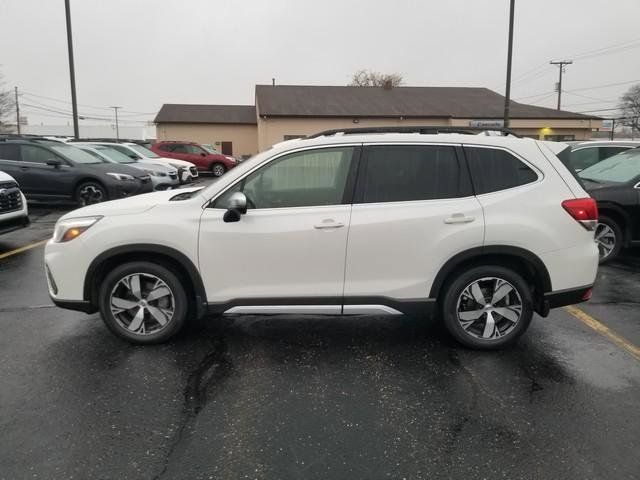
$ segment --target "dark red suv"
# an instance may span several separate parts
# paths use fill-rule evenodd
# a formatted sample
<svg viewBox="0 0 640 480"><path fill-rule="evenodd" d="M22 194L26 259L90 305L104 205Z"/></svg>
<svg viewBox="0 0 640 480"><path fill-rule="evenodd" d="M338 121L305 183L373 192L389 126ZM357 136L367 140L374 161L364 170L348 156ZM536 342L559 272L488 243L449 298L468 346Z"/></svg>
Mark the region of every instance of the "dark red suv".
<svg viewBox="0 0 640 480"><path fill-rule="evenodd" d="M233 157L221 154L210 153L201 146L195 142L175 141L160 141L155 143L151 146L151 150L163 157L172 158L188 161L196 165L199 171L204 171L211 172L214 176L218 177L222 175L228 170L238 165L238 163Z"/></svg>

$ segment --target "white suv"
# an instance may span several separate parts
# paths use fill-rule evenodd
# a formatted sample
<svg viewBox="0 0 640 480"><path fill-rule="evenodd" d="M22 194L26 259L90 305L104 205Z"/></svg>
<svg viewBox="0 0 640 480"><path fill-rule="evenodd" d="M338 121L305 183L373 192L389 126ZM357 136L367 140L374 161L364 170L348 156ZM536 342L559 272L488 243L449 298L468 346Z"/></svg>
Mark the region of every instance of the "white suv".
<svg viewBox="0 0 640 480"><path fill-rule="evenodd" d="M51 297L59 307L100 313L107 326L120 337L136 343L157 343L172 337L189 318L215 313L230 314L428 315L437 311L451 334L467 347L495 348L514 341L527 329L534 311L545 317L550 308L589 300L598 265L598 251L594 238L598 207L555 154L568 146L518 138L459 134L406 133L360 133L357 129L284 142L239 165L207 188L153 193L82 208L61 217L45 250L45 264Z"/></svg>
<svg viewBox="0 0 640 480"><path fill-rule="evenodd" d="M7 233L28 226L30 222L29 220L27 202L25 197L14 178L4 172L0 171L0 234Z"/></svg>

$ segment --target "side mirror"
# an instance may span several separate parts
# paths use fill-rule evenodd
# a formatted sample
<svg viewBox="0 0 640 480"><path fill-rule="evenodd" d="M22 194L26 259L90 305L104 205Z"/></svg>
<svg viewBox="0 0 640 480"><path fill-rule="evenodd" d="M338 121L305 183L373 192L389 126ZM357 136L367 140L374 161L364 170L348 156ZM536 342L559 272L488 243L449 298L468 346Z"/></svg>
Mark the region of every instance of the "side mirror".
<svg viewBox="0 0 640 480"><path fill-rule="evenodd" d="M199 154L203 157L206 157L206 153L202 152Z"/></svg>
<svg viewBox="0 0 640 480"><path fill-rule="evenodd" d="M57 168L58 167L62 165L62 162L58 159L53 158L46 161L46 165L52 166Z"/></svg>
<svg viewBox="0 0 640 480"><path fill-rule="evenodd" d="M236 222L240 220L242 214L246 214L247 210L247 199L244 193L240 192L234 192L229 199L228 205L229 206L223 217L223 221L227 223Z"/></svg>

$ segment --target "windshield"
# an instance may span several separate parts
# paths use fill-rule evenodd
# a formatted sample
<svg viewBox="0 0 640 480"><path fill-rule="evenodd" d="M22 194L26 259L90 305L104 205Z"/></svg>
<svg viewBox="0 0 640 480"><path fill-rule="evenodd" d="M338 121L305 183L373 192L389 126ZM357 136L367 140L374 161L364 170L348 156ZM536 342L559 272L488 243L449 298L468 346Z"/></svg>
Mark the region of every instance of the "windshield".
<svg viewBox="0 0 640 480"><path fill-rule="evenodd" d="M120 152L110 147L102 146L95 146L94 148L102 154L111 160L118 163L124 164L128 164L135 163L135 160Z"/></svg>
<svg viewBox="0 0 640 480"><path fill-rule="evenodd" d="M215 154L219 154L219 153L212 145L208 144L203 144L201 145L208 153Z"/></svg>
<svg viewBox="0 0 640 480"><path fill-rule="evenodd" d="M593 165L583 170L579 174L580 177L587 180L624 183L632 180L640 175L640 149L632 149L615 155Z"/></svg>
<svg viewBox="0 0 640 480"><path fill-rule="evenodd" d="M59 144L61 145L51 145L50 148L68 159L75 163L88 164L93 164L104 163L107 162L94 156L85 151L75 147L67 145Z"/></svg>
<svg viewBox="0 0 640 480"><path fill-rule="evenodd" d="M140 145L134 144L128 144L127 146L131 149L138 153L140 155L144 157L151 158L162 158L154 152Z"/></svg>

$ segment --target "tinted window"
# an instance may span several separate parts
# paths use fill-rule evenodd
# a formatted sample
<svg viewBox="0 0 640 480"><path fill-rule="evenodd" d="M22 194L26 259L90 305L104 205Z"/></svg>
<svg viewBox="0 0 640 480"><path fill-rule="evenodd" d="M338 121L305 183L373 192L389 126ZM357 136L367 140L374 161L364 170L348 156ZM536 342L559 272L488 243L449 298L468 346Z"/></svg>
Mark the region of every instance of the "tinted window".
<svg viewBox="0 0 640 480"><path fill-rule="evenodd" d="M15 144L4 143L0 143L0 159L19 161L19 146Z"/></svg>
<svg viewBox="0 0 640 480"><path fill-rule="evenodd" d="M471 194L467 176L463 174L453 147L443 146L401 145L397 146L367 146L366 160L359 184L358 198L364 203L440 199L466 196Z"/></svg>
<svg viewBox="0 0 640 480"><path fill-rule="evenodd" d="M301 152L283 156L248 176L216 200L214 208L227 208L228 196L237 191L243 191L247 197L249 208L273 208L336 205L342 204L345 188L354 150L353 146Z"/></svg>
<svg viewBox="0 0 640 480"><path fill-rule="evenodd" d="M22 161L26 162L46 164L46 162L50 160L55 159L59 160L56 155L43 148L37 146L29 145L22 145L21 148L22 157Z"/></svg>
<svg viewBox="0 0 640 480"><path fill-rule="evenodd" d="M511 154L503 150L488 148L465 147L465 151L476 193L481 194L512 188L536 181L538 177L536 173L524 163Z"/></svg>
<svg viewBox="0 0 640 480"><path fill-rule="evenodd" d="M185 145L181 144L174 144L172 147L172 152L177 153L188 153Z"/></svg>
<svg viewBox="0 0 640 480"><path fill-rule="evenodd" d="M164 151L171 151L170 145L166 144L161 144L157 147L161 150Z"/></svg>
<svg viewBox="0 0 640 480"><path fill-rule="evenodd" d="M115 144L107 144L109 145L104 145L121 153L134 160L139 160L141 157L137 154L126 147L121 145Z"/></svg>
<svg viewBox="0 0 640 480"><path fill-rule="evenodd" d="M188 144L186 145L185 145L187 153L200 155L198 154L206 153L204 150L199 147L195 145Z"/></svg>
<svg viewBox="0 0 640 480"><path fill-rule="evenodd" d="M594 147L588 148L582 148L571 152L571 165L575 171L579 171L589 167L589 166L593 165L599 161L599 157L598 148Z"/></svg>
<svg viewBox="0 0 640 480"><path fill-rule="evenodd" d="M67 145L61 144L49 147L56 152L76 163L89 164L104 163L104 161L95 157L84 151L79 148Z"/></svg>

